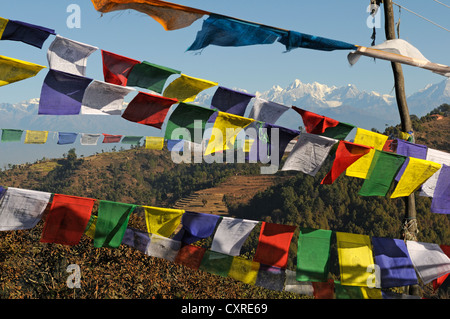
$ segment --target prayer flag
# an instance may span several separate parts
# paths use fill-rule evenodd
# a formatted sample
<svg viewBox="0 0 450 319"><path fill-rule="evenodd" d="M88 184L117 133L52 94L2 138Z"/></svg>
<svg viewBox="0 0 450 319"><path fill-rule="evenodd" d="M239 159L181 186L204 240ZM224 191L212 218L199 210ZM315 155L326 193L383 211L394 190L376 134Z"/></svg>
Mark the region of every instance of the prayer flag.
<svg viewBox="0 0 450 319"><path fill-rule="evenodd" d="M162 93L164 85L169 77L174 74L179 74L182 72L177 70L155 64L146 61L142 61L141 63L134 65L128 76L127 86L135 86L147 89L158 93Z"/></svg>
<svg viewBox="0 0 450 319"><path fill-rule="evenodd" d="M291 108L301 115L305 129L307 133L316 134L323 134L327 128L337 126L339 123L339 121L308 111L302 109L295 106Z"/></svg>
<svg viewBox="0 0 450 319"><path fill-rule="evenodd" d="M234 256L225 255L211 250L207 250L204 255L200 265L199 269L207 272L213 274L218 275L223 277L227 277L230 270L231 265L234 259Z"/></svg>
<svg viewBox="0 0 450 319"><path fill-rule="evenodd" d="M97 145L98 140L101 134L97 134L81 133L81 137L80 142L81 145Z"/></svg>
<svg viewBox="0 0 450 319"><path fill-rule="evenodd" d="M397 139L397 144L396 153L408 157L412 157L422 159L426 159L427 150L427 146L425 145L416 144L402 140L403 139ZM396 177L395 178L396 181L399 181L408 163L406 162L405 162L399 171Z"/></svg>
<svg viewBox="0 0 450 319"><path fill-rule="evenodd" d="M370 239L370 237L365 235L346 233L340 232L336 232L337 246L340 270L341 282L343 285L358 286L368 286L368 283L374 275L369 271L374 264Z"/></svg>
<svg viewBox="0 0 450 319"><path fill-rule="evenodd" d="M8 187L1 198L0 205L0 231L26 229L30 229L36 226L36 224L40 221L45 210L48 204L52 194L45 192Z"/></svg>
<svg viewBox="0 0 450 319"><path fill-rule="evenodd" d="M330 264L330 251L332 231L330 230L311 229L301 228L298 240L297 257L296 280L299 281L326 281L328 276Z"/></svg>
<svg viewBox="0 0 450 319"><path fill-rule="evenodd" d="M218 222L221 217L217 215L200 213L192 212L186 212L182 215L181 222L182 227L180 230L174 237L175 240L178 240L186 244L191 244L200 240L208 237L212 235Z"/></svg>
<svg viewBox="0 0 450 319"><path fill-rule="evenodd" d="M145 212L146 223L148 232L152 234L155 234L166 237L170 237L175 230L181 222L181 218L185 211L179 209L161 208L149 206L141 206L144 208Z"/></svg>
<svg viewBox="0 0 450 319"><path fill-rule="evenodd" d="M374 147L368 153L360 158L348 167L346 171L346 175L353 177L361 178L365 179L367 175L371 163L376 150L382 150L386 141L388 137L385 135L363 129L357 127L357 130L354 141L355 144L359 144L371 147Z"/></svg>
<svg viewBox="0 0 450 319"><path fill-rule="evenodd" d="M233 256L237 256L240 255L240 250L245 241L251 232L258 223L258 221L244 219L234 218L224 216L221 220L214 235L211 247L211 250L221 253Z"/></svg>
<svg viewBox="0 0 450 319"><path fill-rule="evenodd" d="M149 245L150 239L148 232L139 230L129 227L127 227L125 231L124 235L122 239L122 244L124 244L132 247L135 248L143 253L146 253L148 245Z"/></svg>
<svg viewBox="0 0 450 319"><path fill-rule="evenodd" d="M133 9L148 15L154 19L163 26L166 31L184 28L189 26L204 15L210 13L205 11L192 8L168 2L156 0L91 0L96 10L103 13L119 10Z"/></svg>
<svg viewBox="0 0 450 319"><path fill-rule="evenodd" d="M122 137L122 135L118 135L102 134L104 137L102 144L103 143L119 143Z"/></svg>
<svg viewBox="0 0 450 319"><path fill-rule="evenodd" d="M133 88L121 86L100 81L94 80L86 89L82 101L81 114L102 115L121 115L123 107L124 98L126 95L134 90Z"/></svg>
<svg viewBox="0 0 450 319"><path fill-rule="evenodd" d="M59 132L58 133L58 140L57 144L61 145L70 144L74 143L78 135L78 133Z"/></svg>
<svg viewBox="0 0 450 319"><path fill-rule="evenodd" d="M95 231L97 219L97 216L91 214L90 218L84 232L85 235L92 239L94 239L95 235Z"/></svg>
<svg viewBox="0 0 450 319"><path fill-rule="evenodd" d="M450 214L450 166L442 164L439 175L434 192L431 205L431 212L435 213L446 214Z"/></svg>
<svg viewBox="0 0 450 319"><path fill-rule="evenodd" d="M401 287L403 286L414 285L418 283L417 276L410 258L405 242L399 239L395 239L378 237L372 237L373 251L375 262L380 268L380 280L381 288Z"/></svg>
<svg viewBox="0 0 450 319"><path fill-rule="evenodd" d="M8 23L9 19L7 19L0 17L0 40L2 37L2 35Z"/></svg>
<svg viewBox="0 0 450 319"><path fill-rule="evenodd" d="M306 48L310 49L326 51L341 50L353 50L358 49L356 45L337 40L330 39L294 31L288 31L288 32L283 34L283 35L278 41L282 44L286 46L286 50L289 51L295 48Z"/></svg>
<svg viewBox="0 0 450 319"><path fill-rule="evenodd" d="M259 98L255 98L253 106L250 112L248 117L253 118L258 121L273 124L280 118L283 113L290 109L290 107L277 103Z"/></svg>
<svg viewBox="0 0 450 319"><path fill-rule="evenodd" d="M438 279L433 280L433 289L436 290L447 280L447 278L450 274L450 273L448 273L444 275L437 278ZM450 257L450 246L446 245L440 245L440 247L445 254L449 257Z"/></svg>
<svg viewBox="0 0 450 319"><path fill-rule="evenodd" d="M330 170L320 183L323 184L332 184L347 168L349 166L361 157L368 153L370 151L370 147L362 145L356 144L346 141L340 140L335 153L335 158L333 162L332 166Z"/></svg>
<svg viewBox="0 0 450 319"><path fill-rule="evenodd" d="M143 92L139 92L128 105L122 115L123 119L141 124L155 127L161 129L167 114L172 105L178 103L178 100L164 97Z"/></svg>
<svg viewBox="0 0 450 319"><path fill-rule="evenodd" d="M290 292L312 296L314 292L314 290L313 286L311 282L302 282L297 280L296 277L296 271L285 269L285 273L286 277L284 290Z"/></svg>
<svg viewBox="0 0 450 319"><path fill-rule="evenodd" d="M255 95L233 90L223 87L219 86L212 97L211 106L212 107L224 112L241 116L244 116L246 108L250 101Z"/></svg>
<svg viewBox="0 0 450 319"><path fill-rule="evenodd" d="M302 132L298 140L293 149L288 156L283 166L282 170L293 170L300 171L311 176L315 176L325 161L331 149L338 141L338 140L318 135Z"/></svg>
<svg viewBox="0 0 450 319"><path fill-rule="evenodd" d="M236 139L236 137L240 131L254 121L254 119L247 118L236 115L230 114L223 112L219 112L214 124L211 137L207 145L204 155L209 155L212 153L223 151L232 148Z"/></svg>
<svg viewBox="0 0 450 319"><path fill-rule="evenodd" d="M162 150L164 145L164 139L163 137L159 137L147 136L145 140L145 148L147 149Z"/></svg>
<svg viewBox="0 0 450 319"><path fill-rule="evenodd" d="M198 93L209 88L216 86L218 83L189 76L182 74L178 78L171 82L164 90L163 95L165 97L176 99L181 102L185 102L185 103L194 101Z"/></svg>
<svg viewBox="0 0 450 319"><path fill-rule="evenodd" d="M333 127L329 127L325 129L324 133L318 135L320 135L340 140L344 140L348 135L355 127L354 125L342 122L338 122L340 123L338 125Z"/></svg>
<svg viewBox="0 0 450 319"><path fill-rule="evenodd" d="M164 259L170 261L174 262L177 255L181 247L181 242L155 234L151 234L150 242L147 248L146 254L155 257Z"/></svg>
<svg viewBox="0 0 450 319"><path fill-rule="evenodd" d="M329 281L323 282L312 282L313 290L313 295L315 299L335 299L335 283L332 278L327 280Z"/></svg>
<svg viewBox="0 0 450 319"><path fill-rule="evenodd" d="M374 156L371 163L368 173L361 188L358 193L360 196L386 196L387 192L388 192L395 177L405 161L407 157L393 153L375 150Z"/></svg>
<svg viewBox="0 0 450 319"><path fill-rule="evenodd" d="M140 144L140 140L144 137L142 136L124 136L121 142L121 143L125 144L129 144L138 145Z"/></svg>
<svg viewBox="0 0 450 319"><path fill-rule="evenodd" d="M446 152L434 149L428 148L426 160L434 162L440 164L444 164L450 167L450 154ZM433 196L438 178L440 174L440 170L439 170L431 176L428 180L424 182L421 189L420 196L434 197Z"/></svg>
<svg viewBox="0 0 450 319"><path fill-rule="evenodd" d="M409 157L409 161L402 176L392 194L391 193L391 198L395 198L399 197L408 196L419 188L421 184L422 184L436 172L440 169L442 165L440 164L425 160Z"/></svg>
<svg viewBox="0 0 450 319"><path fill-rule="evenodd" d="M293 234L297 226L284 225L264 222L262 222L258 245L257 246L255 255L253 260L260 263L286 269L289 249Z"/></svg>
<svg viewBox="0 0 450 319"><path fill-rule="evenodd" d="M135 209L137 205L113 202L112 201L100 200L98 208L98 217L96 225L94 240L94 247L106 247L117 248L122 242L123 237L128 224L130 215Z"/></svg>
<svg viewBox="0 0 450 319"><path fill-rule="evenodd" d="M92 80L92 79L55 70L50 69L44 80L41 91L38 114L51 115L76 115L80 113L83 97L86 89Z"/></svg>
<svg viewBox="0 0 450 319"><path fill-rule="evenodd" d="M450 272L450 259L442 250L438 244L412 241L406 241L407 248L414 267L424 284L427 284L436 279Z"/></svg>
<svg viewBox="0 0 450 319"><path fill-rule="evenodd" d="M140 61L136 60L103 50L101 50L103 67L104 80L109 83L123 86L127 86L127 78L132 69L135 65L140 63Z"/></svg>
<svg viewBox="0 0 450 319"><path fill-rule="evenodd" d="M89 221L95 200L94 199L58 194L54 194L52 204L49 212L46 218L40 241L46 243L57 243L65 245L77 245L86 228Z"/></svg>
<svg viewBox="0 0 450 319"><path fill-rule="evenodd" d="M228 47L235 47L262 44L272 44L279 38L282 32L276 29L249 22L236 19L215 14L210 14L208 18L203 21L202 29L198 32L195 40L187 50L200 50L210 45L214 45Z"/></svg>
<svg viewBox="0 0 450 319"><path fill-rule="evenodd" d="M289 143L296 137L302 133L299 131L268 123L265 123L264 127L267 128L267 133L269 144L269 152L270 156L278 156L278 163L280 163L282 158ZM278 130L278 154L274 154L273 150L272 150L274 143L272 136L274 130ZM275 139L275 143L277 143L276 141Z"/></svg>
<svg viewBox="0 0 450 319"><path fill-rule="evenodd" d="M26 134L24 142L26 144L42 144L46 143L48 135L48 131L42 131L26 130Z"/></svg>
<svg viewBox="0 0 450 319"><path fill-rule="evenodd" d="M286 269L283 269L262 264L260 264L256 280L255 285L263 287L267 289L278 291L282 291L283 290L286 277L285 273Z"/></svg>
<svg viewBox="0 0 450 319"><path fill-rule="evenodd" d="M4 56L0 56L0 86L3 86L35 76L41 70L46 67L44 66Z"/></svg>
<svg viewBox="0 0 450 319"><path fill-rule="evenodd" d="M335 295L335 299L364 299L363 294L361 288L363 288L364 287L342 285L338 282L335 282L334 285Z"/></svg>
<svg viewBox="0 0 450 319"><path fill-rule="evenodd" d="M197 139L202 139L206 123L209 118L214 112L213 110L192 104L180 103L179 104L172 113L169 118L167 124L164 137L168 140L177 139L181 139L193 141L197 134ZM183 132L177 132L181 128L186 129L190 134L190 136L183 136ZM196 130L199 133L195 134Z"/></svg>
<svg viewBox="0 0 450 319"><path fill-rule="evenodd" d="M6 40L19 41L33 46L41 49L44 43L51 34L54 35L55 31L51 29L36 25L35 25L20 21L8 19L6 24L3 29L3 32L0 32L0 40ZM2 30L0 27L0 31Z"/></svg>
<svg viewBox="0 0 450 319"><path fill-rule="evenodd" d="M256 281L260 265L259 263L251 260L246 259L241 257L235 256L233 259L228 275L229 277L247 284L254 285Z"/></svg>
<svg viewBox="0 0 450 319"><path fill-rule="evenodd" d="M55 39L50 45L47 54L47 58L50 69L56 70L81 76L86 76L86 71L87 61L90 55L99 48L56 35Z"/></svg>
<svg viewBox="0 0 450 319"><path fill-rule="evenodd" d="M15 129L2 129L2 133L1 142L20 142L23 134L23 130Z"/></svg>
<svg viewBox="0 0 450 319"><path fill-rule="evenodd" d="M179 250L177 255L175 259L175 262L192 269L199 269L200 266L204 255L206 252L206 248L192 245L185 245Z"/></svg>

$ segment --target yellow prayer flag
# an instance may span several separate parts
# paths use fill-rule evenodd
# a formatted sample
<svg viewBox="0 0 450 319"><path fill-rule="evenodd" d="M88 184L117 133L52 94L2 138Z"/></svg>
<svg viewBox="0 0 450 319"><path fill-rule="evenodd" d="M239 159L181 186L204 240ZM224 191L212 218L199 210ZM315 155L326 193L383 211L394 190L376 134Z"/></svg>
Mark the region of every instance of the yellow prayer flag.
<svg viewBox="0 0 450 319"><path fill-rule="evenodd" d="M48 131L39 131L27 130L26 132L26 136L24 142L26 144L42 144L46 143L48 135Z"/></svg>
<svg viewBox="0 0 450 319"><path fill-rule="evenodd" d="M400 139L404 140L408 140L410 138L410 134L409 134L405 132L400 131L399 136L400 134Z"/></svg>
<svg viewBox="0 0 450 319"><path fill-rule="evenodd" d="M233 147L237 134L245 127L256 120L248 118L219 111L212 130L212 134L207 146L206 150L204 155L208 155L212 153L222 151Z"/></svg>
<svg viewBox="0 0 450 319"><path fill-rule="evenodd" d="M185 211L183 210L166 208L162 208L147 206L141 206L144 208L147 228L150 234L156 234L165 237L170 237L175 230L181 222L181 218Z"/></svg>
<svg viewBox="0 0 450 319"><path fill-rule="evenodd" d="M233 259L230 270L229 271L228 276L236 280L249 284L254 285L256 281L258 272L259 271L260 263L237 256L236 255Z"/></svg>
<svg viewBox="0 0 450 319"><path fill-rule="evenodd" d="M374 274L371 271L373 270L374 262L371 245L370 236L340 232L336 232L337 248L338 252L341 280L341 285L360 286L367 287L368 283L372 284Z"/></svg>
<svg viewBox="0 0 450 319"><path fill-rule="evenodd" d="M362 295L364 299L383 299L381 291L381 289L379 288L359 287L361 288Z"/></svg>
<svg viewBox="0 0 450 319"><path fill-rule="evenodd" d="M41 70L46 67L32 63L11 58L3 56L0 56L0 87L8 84L26 79L34 76Z"/></svg>
<svg viewBox="0 0 450 319"><path fill-rule="evenodd" d="M145 140L145 148L148 149L158 150L162 150L164 145L164 139L163 137L159 137L147 136Z"/></svg>
<svg viewBox="0 0 450 319"><path fill-rule="evenodd" d="M360 158L348 167L346 171L346 175L353 177L361 178L365 179L366 177L376 150L382 150L388 138L388 136L374 132L359 128L358 128L355 136L354 143L357 144L373 147L369 152Z"/></svg>
<svg viewBox="0 0 450 319"><path fill-rule="evenodd" d="M399 197L408 196L420 187L429 178L437 171L441 168L442 165L431 161L410 157L409 156L409 161L395 189L390 198L395 198Z"/></svg>
<svg viewBox="0 0 450 319"><path fill-rule="evenodd" d="M89 224L87 225L89 226L85 231L85 235L86 235L92 239L96 238L95 237L96 224L97 220L97 216L93 215L91 215L91 218L93 218L92 222Z"/></svg>
<svg viewBox="0 0 450 319"><path fill-rule="evenodd" d="M1 40L4 31L9 21L10 20L6 19L0 17L0 38Z"/></svg>
<svg viewBox="0 0 450 319"><path fill-rule="evenodd" d="M185 102L185 103L194 101L198 93L211 87L218 85L218 83L213 82L181 74L179 78L176 79L167 86L163 93L164 98L165 97L177 99L181 102Z"/></svg>
<svg viewBox="0 0 450 319"><path fill-rule="evenodd" d="M248 153L249 152L251 151L252 143L253 145L254 141L253 139L248 140L246 139L244 143L244 152Z"/></svg>

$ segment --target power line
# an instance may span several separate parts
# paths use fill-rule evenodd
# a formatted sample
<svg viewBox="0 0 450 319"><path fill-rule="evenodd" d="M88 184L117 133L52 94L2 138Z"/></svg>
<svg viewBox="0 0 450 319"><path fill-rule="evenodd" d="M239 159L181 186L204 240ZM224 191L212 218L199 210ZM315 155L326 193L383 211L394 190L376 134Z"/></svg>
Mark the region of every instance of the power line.
<svg viewBox="0 0 450 319"><path fill-rule="evenodd" d="M442 5L448 7L446 8L450 8L450 6L441 2L437 0L432 0Z"/></svg>
<svg viewBox="0 0 450 319"><path fill-rule="evenodd" d="M410 12L423 19L439 27L448 32L450 32L450 30L428 19L409 9L394 2L391 2L395 5Z"/></svg>

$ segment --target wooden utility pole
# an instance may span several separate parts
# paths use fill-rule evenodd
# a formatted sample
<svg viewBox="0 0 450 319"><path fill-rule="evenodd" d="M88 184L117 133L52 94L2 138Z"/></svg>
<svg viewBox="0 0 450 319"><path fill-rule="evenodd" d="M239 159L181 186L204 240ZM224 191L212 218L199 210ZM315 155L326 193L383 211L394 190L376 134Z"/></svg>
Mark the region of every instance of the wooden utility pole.
<svg viewBox="0 0 450 319"><path fill-rule="evenodd" d="M406 99L403 73L401 64L396 62L391 62L395 83L395 91L397 104L401 121L401 127L403 132L412 132L412 124ZM402 236L404 240L413 240L417 241L416 235L418 230L417 225L414 193L405 199L405 216L402 231ZM393 10L392 0L383 0L385 23L385 34L388 41L396 38L395 31L394 13ZM419 295L419 289L418 285L408 286L408 293L412 295Z"/></svg>

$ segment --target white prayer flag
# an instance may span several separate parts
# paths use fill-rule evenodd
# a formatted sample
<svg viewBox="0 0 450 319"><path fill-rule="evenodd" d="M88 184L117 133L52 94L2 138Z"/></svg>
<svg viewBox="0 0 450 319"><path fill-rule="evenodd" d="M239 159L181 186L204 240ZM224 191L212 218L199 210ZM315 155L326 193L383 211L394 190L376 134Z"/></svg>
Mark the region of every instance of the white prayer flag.
<svg viewBox="0 0 450 319"><path fill-rule="evenodd" d="M100 138L101 134L97 134L81 133L81 137L80 142L81 145L97 145L98 139Z"/></svg>
<svg viewBox="0 0 450 319"><path fill-rule="evenodd" d="M255 98L253 106L248 117L254 119L258 121L274 124L280 117L285 112L291 108L284 105L269 101L259 98Z"/></svg>
<svg viewBox="0 0 450 319"><path fill-rule="evenodd" d="M151 234L150 243L148 244L146 253L147 255L163 259L174 262L177 255L181 247L181 241L174 240L170 238L163 237L156 234Z"/></svg>
<svg viewBox="0 0 450 319"><path fill-rule="evenodd" d="M311 282L301 282L296 280L296 271L286 269L286 273L285 286L284 290L289 292L301 294L308 295L312 296L314 293L314 289Z"/></svg>
<svg viewBox="0 0 450 319"><path fill-rule="evenodd" d="M450 154L443 151L428 148L427 153L426 160L428 160L440 164L444 164L450 166ZM421 191L419 195L422 196L433 197L434 192L439 175L441 171L441 168L433 174L426 182L422 184Z"/></svg>

